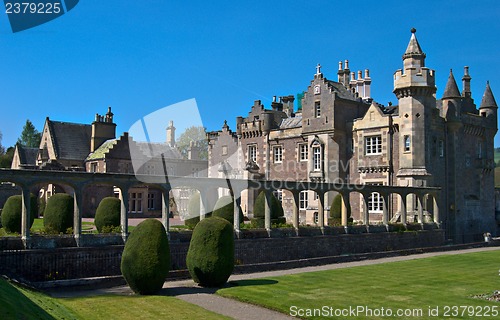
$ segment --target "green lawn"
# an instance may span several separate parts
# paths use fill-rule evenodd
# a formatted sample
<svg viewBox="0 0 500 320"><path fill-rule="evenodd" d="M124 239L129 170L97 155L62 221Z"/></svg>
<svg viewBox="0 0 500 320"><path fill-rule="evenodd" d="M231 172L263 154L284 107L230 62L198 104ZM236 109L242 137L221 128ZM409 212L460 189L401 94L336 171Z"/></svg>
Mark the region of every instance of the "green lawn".
<svg viewBox="0 0 500 320"><path fill-rule="evenodd" d="M0 278L0 312L2 320L19 319L118 319L122 320L135 319L228 319L221 316L173 297L165 296L122 296L112 295L65 299L55 299L41 293L28 290L14 286Z"/></svg>
<svg viewBox="0 0 500 320"><path fill-rule="evenodd" d="M423 315L422 319L431 318L428 314L429 307L439 307L441 317L432 317L432 319L473 319L466 314L462 317L443 317L444 306L473 306L479 308L495 306L500 316L500 302L493 302L472 298L473 295L492 293L496 290L500 290L500 252L496 251L437 257L415 260L300 274L256 280L236 281L235 286L218 290L217 294L273 309L289 314L290 311L297 312L301 309L321 308L325 306L340 309L361 306L372 308L390 308L395 312L399 309L422 309ZM337 318L362 319L380 319L383 317L344 317ZM316 319L322 318L313 316L303 318ZM492 319L499 317L488 317Z"/></svg>

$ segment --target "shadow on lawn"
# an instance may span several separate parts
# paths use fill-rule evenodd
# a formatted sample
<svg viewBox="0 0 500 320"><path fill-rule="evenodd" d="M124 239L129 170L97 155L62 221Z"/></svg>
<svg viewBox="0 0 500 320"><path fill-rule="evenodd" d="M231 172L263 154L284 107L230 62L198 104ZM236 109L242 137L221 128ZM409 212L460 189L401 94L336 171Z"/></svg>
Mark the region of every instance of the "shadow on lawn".
<svg viewBox="0 0 500 320"><path fill-rule="evenodd" d="M270 285L279 283L275 280L257 279L249 280L231 281L227 283L221 288L213 288L197 286L191 287L183 287L165 288L161 290L159 294L161 295L176 296L180 295L197 294L212 294L216 293L219 289L226 288L242 286L249 286Z"/></svg>

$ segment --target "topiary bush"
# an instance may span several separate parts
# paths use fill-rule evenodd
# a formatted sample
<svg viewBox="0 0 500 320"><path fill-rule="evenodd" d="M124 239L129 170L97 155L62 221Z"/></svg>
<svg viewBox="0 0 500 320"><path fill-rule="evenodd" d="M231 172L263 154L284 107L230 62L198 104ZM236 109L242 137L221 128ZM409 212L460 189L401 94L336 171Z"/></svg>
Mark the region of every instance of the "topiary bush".
<svg viewBox="0 0 500 320"><path fill-rule="evenodd" d="M254 217L252 220L252 224L259 228L264 227L265 223L265 191L261 191L255 201L253 215L254 213ZM275 196L271 193L271 201L270 205L271 213L271 224L281 224L286 223L286 219L284 216L284 211L281 204Z"/></svg>
<svg viewBox="0 0 500 320"><path fill-rule="evenodd" d="M68 194L60 193L51 196L47 202L44 214L43 223L44 221L44 227L47 232L54 233L64 233L73 226L74 206L74 201L73 197Z"/></svg>
<svg viewBox="0 0 500 320"><path fill-rule="evenodd" d="M212 216L219 217L225 219L232 224L234 224L234 202L232 197L230 196L224 196L220 198L219 198L215 205L214 210L212 213ZM241 210L239 210L239 218L240 224L244 222L244 218L243 214Z"/></svg>
<svg viewBox="0 0 500 320"><path fill-rule="evenodd" d="M218 287L226 283L234 268L234 240L233 227L227 220L217 217L210 217L199 222L193 232L188 251L186 261L189 272L193 280L201 286L210 287Z"/></svg>
<svg viewBox="0 0 500 320"><path fill-rule="evenodd" d="M121 266L121 271L123 276L132 290L136 293L143 295L148 295L158 293L163 285L170 269L170 254L168 238L164 227L162 223L155 219L146 219L137 226L130 234L127 241L122 255Z"/></svg>
<svg viewBox="0 0 500 320"><path fill-rule="evenodd" d="M2 212L1 219L1 223L6 232L13 233L21 233L22 213L22 195L15 195L8 198L4 205ZM37 198L34 194L30 194L30 212L29 227L31 228L36 217L38 211Z"/></svg>
<svg viewBox="0 0 500 320"><path fill-rule="evenodd" d="M341 212L342 208L342 196L338 193L334 198L331 205L330 210L330 224L333 226L337 226L341 225L341 220L342 216Z"/></svg>
<svg viewBox="0 0 500 320"><path fill-rule="evenodd" d="M184 221L184 223L189 229L193 230L200 220L200 193L196 192L190 198L189 197L187 210L189 218ZM210 217L212 216L212 212L210 212L205 214L205 217Z"/></svg>
<svg viewBox="0 0 500 320"><path fill-rule="evenodd" d="M94 223L98 231L102 233L104 228L108 231L121 225L121 203L120 199L113 197L105 197L100 202L95 215Z"/></svg>

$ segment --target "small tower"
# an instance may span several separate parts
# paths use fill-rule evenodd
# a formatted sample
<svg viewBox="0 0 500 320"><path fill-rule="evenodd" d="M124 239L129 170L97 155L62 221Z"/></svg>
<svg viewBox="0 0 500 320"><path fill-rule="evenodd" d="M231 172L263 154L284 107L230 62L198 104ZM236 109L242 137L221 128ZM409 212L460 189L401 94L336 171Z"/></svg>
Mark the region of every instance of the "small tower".
<svg viewBox="0 0 500 320"><path fill-rule="evenodd" d="M485 91L483 95L480 107L479 112L481 116L486 117L489 127L496 129L498 129L497 119L497 115L498 107L492 92L489 82L487 82Z"/></svg>
<svg viewBox="0 0 500 320"><path fill-rule="evenodd" d="M176 127L175 129L173 121L169 121L169 125L166 129L166 142L170 147L174 147L175 145L175 133Z"/></svg>
<svg viewBox="0 0 500 320"><path fill-rule="evenodd" d="M455 121L460 119L462 110L461 109L461 95L454 77L452 70L450 70L450 74L443 94L442 101L442 108L443 112L442 117L446 118L448 122L449 121Z"/></svg>
<svg viewBox="0 0 500 320"><path fill-rule="evenodd" d="M396 175L402 180L408 180L409 185L415 185L416 180L422 180L416 184L425 184L428 175L427 171L429 158L426 152L432 149L427 146L430 140L427 136L431 123L431 116L436 106L436 101L435 94L436 90L435 81L435 71L425 67L425 54L422 50L415 34L417 30L411 29L411 37L408 46L403 56L403 70L397 70L394 75L394 93L398 99L399 103L400 131L400 146L404 146L406 141L410 141L410 145L406 145L405 151L401 148L399 154L400 170Z"/></svg>
<svg viewBox="0 0 500 320"><path fill-rule="evenodd" d="M96 114L94 122L92 124L91 147L90 152L93 152L106 141L112 139L116 139L116 125L113 121L113 115L114 115L111 111L111 107L108 107L108 110L105 116L103 116Z"/></svg>

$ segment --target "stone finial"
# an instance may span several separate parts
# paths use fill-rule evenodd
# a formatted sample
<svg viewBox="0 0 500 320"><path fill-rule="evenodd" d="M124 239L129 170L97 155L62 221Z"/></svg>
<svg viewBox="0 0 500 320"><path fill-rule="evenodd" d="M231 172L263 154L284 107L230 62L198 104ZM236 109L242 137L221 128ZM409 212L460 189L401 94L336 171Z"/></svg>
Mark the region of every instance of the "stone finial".
<svg viewBox="0 0 500 320"><path fill-rule="evenodd" d="M417 30L415 29L417 28L413 28L409 31L411 31L411 33L415 34Z"/></svg>
<svg viewBox="0 0 500 320"><path fill-rule="evenodd" d="M316 67L316 73L317 75L321 74L321 65L318 63Z"/></svg>

